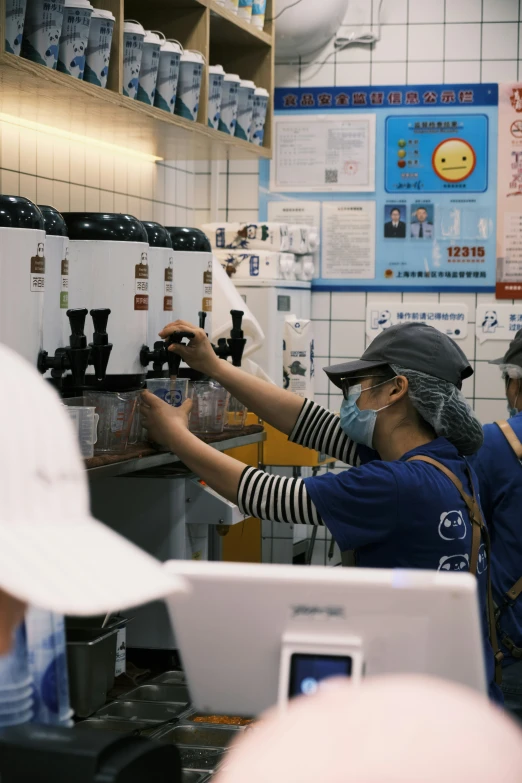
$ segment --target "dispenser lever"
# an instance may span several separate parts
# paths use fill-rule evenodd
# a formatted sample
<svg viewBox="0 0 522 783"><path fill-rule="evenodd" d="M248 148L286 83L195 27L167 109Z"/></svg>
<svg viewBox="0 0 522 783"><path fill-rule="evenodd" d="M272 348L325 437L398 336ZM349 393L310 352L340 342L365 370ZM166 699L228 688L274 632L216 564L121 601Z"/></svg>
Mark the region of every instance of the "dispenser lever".
<svg viewBox="0 0 522 783"><path fill-rule="evenodd" d="M109 315L111 314L111 310L107 308L100 308L98 309L92 309L90 312L93 322L94 331L93 336L93 340L94 344L108 344L108 339L107 328Z"/></svg>
<svg viewBox="0 0 522 783"><path fill-rule="evenodd" d="M89 310L85 308L68 309L66 313L69 320L71 329L70 344L70 348L85 348L87 344L86 338L84 333L85 325L85 320Z"/></svg>
<svg viewBox="0 0 522 783"><path fill-rule="evenodd" d="M199 319L199 328L203 329L204 331L205 327L205 324L207 316L207 314L205 311L201 311L198 313Z"/></svg>
<svg viewBox="0 0 522 783"><path fill-rule="evenodd" d="M181 344L183 339L192 339L196 336L194 333L186 331L177 331L179 332L174 332L167 338L166 342L168 346L174 344Z"/></svg>

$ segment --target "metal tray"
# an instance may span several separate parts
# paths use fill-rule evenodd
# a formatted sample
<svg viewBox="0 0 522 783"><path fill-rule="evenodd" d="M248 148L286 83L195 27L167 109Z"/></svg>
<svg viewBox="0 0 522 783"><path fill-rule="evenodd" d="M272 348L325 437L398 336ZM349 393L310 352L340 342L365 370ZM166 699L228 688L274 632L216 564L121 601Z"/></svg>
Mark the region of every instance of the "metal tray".
<svg viewBox="0 0 522 783"><path fill-rule="evenodd" d="M185 710L185 704L169 704L139 701L121 701L115 701L105 706L96 713L97 716L115 719L144 722L150 724L162 723L170 719L178 718Z"/></svg>
<svg viewBox="0 0 522 783"><path fill-rule="evenodd" d="M184 686L155 684L142 685L119 697L118 700L131 701L139 701L158 702L181 705L185 706L189 701L189 694L188 689Z"/></svg>
<svg viewBox="0 0 522 783"><path fill-rule="evenodd" d="M201 772L212 773L217 769L224 756L224 750L204 748L198 748L178 747L181 759L181 765L184 770L196 770ZM165 740L158 740L162 742Z"/></svg>
<svg viewBox="0 0 522 783"><path fill-rule="evenodd" d="M74 729L76 731L81 730L98 729L116 732L116 733L129 734L139 731L142 736L149 736L157 727L153 724L140 721L129 721L107 718L98 718L94 717L87 720L77 723Z"/></svg>
<svg viewBox="0 0 522 783"><path fill-rule="evenodd" d="M194 770L183 770L182 775L182 779L183 783L204 783L210 779L206 773L199 772Z"/></svg>
<svg viewBox="0 0 522 783"><path fill-rule="evenodd" d="M201 726L187 725L178 725L174 726L169 726L160 734L154 738L168 742L172 742L179 746L189 746L193 748L207 748L224 749L241 733L241 729L228 727Z"/></svg>
<svg viewBox="0 0 522 783"><path fill-rule="evenodd" d="M150 680L150 683L158 684L175 685L186 685L186 677L184 671L173 670L171 671L167 671L157 676Z"/></svg>

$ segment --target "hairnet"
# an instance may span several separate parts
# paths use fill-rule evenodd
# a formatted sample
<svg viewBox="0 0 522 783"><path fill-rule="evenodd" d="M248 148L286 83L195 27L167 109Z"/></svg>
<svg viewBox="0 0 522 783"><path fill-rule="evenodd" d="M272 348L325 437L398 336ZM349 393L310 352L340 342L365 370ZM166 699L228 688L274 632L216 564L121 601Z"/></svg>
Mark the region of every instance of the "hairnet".
<svg viewBox="0 0 522 783"><path fill-rule="evenodd" d="M408 395L413 405L421 416L434 430L437 435L447 438L458 450L462 455L470 455L476 452L481 446L483 442L483 435L482 426L461 391L451 383L429 375L395 365L391 365L396 374L405 376L409 382Z"/></svg>
<svg viewBox="0 0 522 783"><path fill-rule="evenodd" d="M499 366L502 372L503 379L522 379L522 367L517 365L509 364L500 364Z"/></svg>

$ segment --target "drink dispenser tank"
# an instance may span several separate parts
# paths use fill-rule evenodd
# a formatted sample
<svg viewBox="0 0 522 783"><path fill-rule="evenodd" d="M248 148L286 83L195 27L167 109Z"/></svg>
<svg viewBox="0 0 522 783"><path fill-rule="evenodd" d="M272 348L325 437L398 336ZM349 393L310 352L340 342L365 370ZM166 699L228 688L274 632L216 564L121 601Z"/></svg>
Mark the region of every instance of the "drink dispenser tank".
<svg viewBox="0 0 522 783"><path fill-rule="evenodd" d="M46 271L44 219L38 207L28 199L22 197L1 195L0 200L0 341L20 354L36 366L39 351L42 346L42 332Z"/></svg>
<svg viewBox="0 0 522 783"><path fill-rule="evenodd" d="M166 228L155 222L142 222L147 233L149 245L149 300L148 323L148 345L152 346L159 338L159 333L167 324L173 320L173 267L174 263L171 237Z"/></svg>
<svg viewBox="0 0 522 783"><path fill-rule="evenodd" d="M123 391L139 388L144 381L146 372L140 361L140 351L147 338L149 299L148 237L142 223L130 215L95 213L63 213L67 225L70 243L69 254L71 287L75 290L74 306L86 307L89 311L105 308L110 311L110 340L113 346L103 383L96 383L94 366L87 369L86 383L106 390Z"/></svg>
<svg viewBox="0 0 522 783"><path fill-rule="evenodd" d="M44 221L46 234L45 243L46 277L44 300L43 327L43 349L52 355L58 347L68 344L70 325L66 314L69 307L69 271L67 226L61 214L51 206L39 205Z"/></svg>
<svg viewBox="0 0 522 783"><path fill-rule="evenodd" d="M166 227L172 239L173 255L173 307L172 320L180 319L197 325L199 312L205 312L207 316L205 326L206 333L212 336L212 252L210 243L206 235L200 229L181 227Z"/></svg>

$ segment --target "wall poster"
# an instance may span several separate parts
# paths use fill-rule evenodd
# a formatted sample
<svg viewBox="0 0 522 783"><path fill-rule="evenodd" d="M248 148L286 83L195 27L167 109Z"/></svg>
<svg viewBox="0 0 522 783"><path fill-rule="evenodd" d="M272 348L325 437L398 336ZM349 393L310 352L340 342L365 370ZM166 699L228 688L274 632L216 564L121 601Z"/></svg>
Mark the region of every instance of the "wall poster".
<svg viewBox="0 0 522 783"><path fill-rule="evenodd" d="M273 162L262 161L260 172L260 219L267 219L269 204L296 199L301 203L309 199L322 202L320 266L319 277L312 282L315 290L445 291L480 292L495 291L496 274L496 224L498 89L496 84L389 86L385 87L277 88L275 94L276 122L276 144ZM373 135L360 130L371 116L375 119L374 150L367 147ZM520 205L520 278L522 291L522 204ZM520 174L522 192L522 91L521 87ZM337 174L326 174L329 153ZM374 161L374 180L362 173L371 170Z"/></svg>
<svg viewBox="0 0 522 783"><path fill-rule="evenodd" d="M500 84L499 89L499 125L498 170L497 245L496 297L500 299L522 299L522 110L522 84Z"/></svg>

